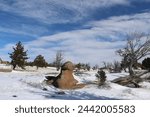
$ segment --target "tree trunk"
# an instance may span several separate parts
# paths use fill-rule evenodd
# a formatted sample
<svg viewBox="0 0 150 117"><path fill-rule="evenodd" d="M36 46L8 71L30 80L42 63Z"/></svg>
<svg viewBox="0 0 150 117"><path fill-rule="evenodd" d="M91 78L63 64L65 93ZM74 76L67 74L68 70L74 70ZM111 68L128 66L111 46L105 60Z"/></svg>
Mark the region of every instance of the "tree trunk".
<svg viewBox="0 0 150 117"><path fill-rule="evenodd" d="M16 66L14 63L13 68L14 71L16 67Z"/></svg>
<svg viewBox="0 0 150 117"><path fill-rule="evenodd" d="M134 74L134 72L132 68L132 64L128 66L128 68L130 76L133 76Z"/></svg>
<svg viewBox="0 0 150 117"><path fill-rule="evenodd" d="M57 66L57 71L61 70L60 69L60 66Z"/></svg>
<svg viewBox="0 0 150 117"><path fill-rule="evenodd" d="M125 67L122 69L126 72L127 72L126 69L126 67Z"/></svg>

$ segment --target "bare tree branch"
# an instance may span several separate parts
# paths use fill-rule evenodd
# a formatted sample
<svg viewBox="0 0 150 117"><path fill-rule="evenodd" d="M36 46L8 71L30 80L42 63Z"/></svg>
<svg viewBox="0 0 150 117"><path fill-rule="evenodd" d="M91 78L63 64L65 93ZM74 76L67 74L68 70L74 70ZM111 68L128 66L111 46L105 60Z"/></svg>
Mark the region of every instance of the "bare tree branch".
<svg viewBox="0 0 150 117"><path fill-rule="evenodd" d="M125 48L117 50L116 52L122 57L123 57L124 62L129 65L130 68L129 69L130 74L131 72L130 76L133 73L132 68L133 65L139 60L144 57L148 55L150 55L150 36L146 35L142 33L133 33L129 35L127 35L127 42Z"/></svg>

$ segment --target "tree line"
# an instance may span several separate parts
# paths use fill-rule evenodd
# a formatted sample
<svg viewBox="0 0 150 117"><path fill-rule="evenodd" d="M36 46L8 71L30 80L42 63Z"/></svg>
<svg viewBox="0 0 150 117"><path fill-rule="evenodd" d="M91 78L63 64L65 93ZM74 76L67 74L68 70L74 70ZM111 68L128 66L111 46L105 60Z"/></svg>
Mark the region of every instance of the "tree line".
<svg viewBox="0 0 150 117"><path fill-rule="evenodd" d="M107 67L112 68L113 65L113 69L117 72L121 71L122 69L126 70L126 67L128 70L130 75L132 76L134 75L134 71L133 68L135 68L139 66L140 65L145 69L146 69L150 70L150 57L145 58L142 62L142 64L139 64L138 61L142 58L147 56L150 55L150 36L142 33L133 33L129 35L128 34L125 40L126 44L123 48L116 51L116 52L122 59L120 62L116 61L115 60L113 64L107 63L107 65L104 61L104 67L109 68ZM15 70L16 66L20 67L23 69L24 69L26 65L33 66L41 67L45 67L49 66L56 67L58 71L59 70L63 62L64 58L63 52L59 50L59 51L56 52L56 55L54 60L53 63L47 63L44 57L45 56L39 55L38 54L32 62L27 62L27 58L28 60L29 58L27 55L27 50L25 50L23 44L19 41L13 48L13 52L11 53L9 53L10 59L11 57L11 62L10 62ZM91 68L90 64L78 63L77 65L76 63L76 68L79 69L90 70ZM92 68L94 69L98 69L98 65L96 65Z"/></svg>
<svg viewBox="0 0 150 117"><path fill-rule="evenodd" d="M9 53L10 59L11 57L11 61L10 63L13 67L14 70L17 66L23 69L25 69L25 66L36 66L38 70L39 67L48 67L48 66L52 67L56 67L57 71L59 71L64 61L64 56L63 51L59 50L57 51L53 62L52 63L48 63L45 59L44 56L40 55L37 55L34 60L29 62L27 61L29 58L27 54L28 50L25 50L23 44L19 41L15 46L14 48L13 46L13 52L11 53ZM84 69L82 70L87 70L89 71L91 67L90 68L90 64L84 63L79 63L75 65L75 68L79 69L77 70Z"/></svg>
<svg viewBox="0 0 150 117"><path fill-rule="evenodd" d="M37 55L33 61L27 62L27 61L29 58L27 54L28 50L25 50L23 44L21 42L20 40L15 46L14 48L13 46L13 52L11 53L9 53L9 57L11 58L11 62L10 63L13 67L14 70L17 66L23 69L25 69L25 66L36 66L38 70L39 67L45 67L52 66L57 68L57 70L59 70L62 64L64 57L63 59L63 55L62 51L58 50L60 51L57 51L55 59L53 63L50 63L46 62L45 58L43 58L45 57L41 55Z"/></svg>

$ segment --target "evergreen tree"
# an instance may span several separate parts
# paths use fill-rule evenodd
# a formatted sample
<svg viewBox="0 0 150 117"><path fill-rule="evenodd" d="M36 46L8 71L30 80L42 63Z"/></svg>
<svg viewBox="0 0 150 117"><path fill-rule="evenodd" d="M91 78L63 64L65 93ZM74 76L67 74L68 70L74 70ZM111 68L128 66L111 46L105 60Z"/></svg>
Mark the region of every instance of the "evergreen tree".
<svg viewBox="0 0 150 117"><path fill-rule="evenodd" d="M81 69L81 63L79 63L74 66L79 70Z"/></svg>
<svg viewBox="0 0 150 117"><path fill-rule="evenodd" d="M38 68L39 67L47 67L48 65L48 64L42 55L38 55L34 60L34 62L33 62L36 67L37 65L37 70Z"/></svg>
<svg viewBox="0 0 150 117"><path fill-rule="evenodd" d="M13 52L11 53L9 53L11 59L11 63L13 67L14 70L16 67L17 66L22 68L23 70L25 65L27 59L28 59L27 55L27 51L24 50L24 47L20 41L16 44L16 47L13 47Z"/></svg>
<svg viewBox="0 0 150 117"><path fill-rule="evenodd" d="M74 66L79 70L82 69L90 71L91 67L89 63L85 64L86 63L79 63Z"/></svg>
<svg viewBox="0 0 150 117"><path fill-rule="evenodd" d="M95 76L96 76L98 80L98 84L99 86L104 85L104 84L106 80L106 73L101 69L99 70L98 71Z"/></svg>
<svg viewBox="0 0 150 117"><path fill-rule="evenodd" d="M146 58L142 61L142 65L147 69L150 71L150 58L148 58L150 57Z"/></svg>
<svg viewBox="0 0 150 117"><path fill-rule="evenodd" d="M86 65L85 63L85 67L89 72L91 68L91 67L89 63L87 63Z"/></svg>
<svg viewBox="0 0 150 117"><path fill-rule="evenodd" d="M28 66L34 66L34 63L30 61L28 63L27 61L25 65Z"/></svg>

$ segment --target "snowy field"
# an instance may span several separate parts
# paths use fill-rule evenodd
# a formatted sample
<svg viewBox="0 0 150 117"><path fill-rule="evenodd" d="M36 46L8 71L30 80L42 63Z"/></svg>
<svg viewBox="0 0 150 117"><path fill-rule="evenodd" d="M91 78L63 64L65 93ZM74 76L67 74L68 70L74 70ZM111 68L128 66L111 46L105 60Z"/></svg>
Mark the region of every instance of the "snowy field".
<svg viewBox="0 0 150 117"><path fill-rule="evenodd" d="M12 67L10 65L0 64L0 72L11 72L12 71Z"/></svg>
<svg viewBox="0 0 150 117"><path fill-rule="evenodd" d="M33 100L56 99L61 100L83 100L81 99L88 100L101 100L124 99L128 99L135 100L140 99L145 100L150 99L150 83L146 82L141 84L142 88L131 88L112 83L110 81L121 76L124 76L128 74L126 73L107 73L107 85L104 87L99 87L95 84L92 82L96 81L96 79L95 75L96 71L85 72L79 76L75 75L73 76L81 83L87 83L87 84L84 88L80 89L64 90L58 89L52 86L48 86L43 82L45 78L46 75L56 75L59 73L53 68L45 68L37 70L33 68L32 70L28 71L20 71L4 72L0 72L0 99L3 100L24 100L28 99ZM43 89L47 89L48 90L43 90Z"/></svg>

